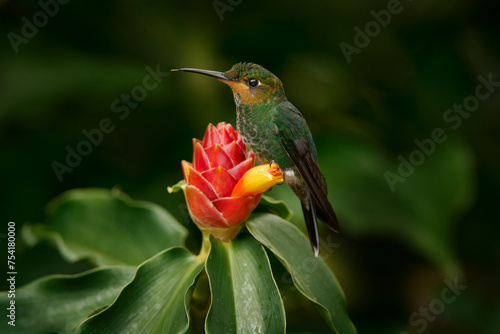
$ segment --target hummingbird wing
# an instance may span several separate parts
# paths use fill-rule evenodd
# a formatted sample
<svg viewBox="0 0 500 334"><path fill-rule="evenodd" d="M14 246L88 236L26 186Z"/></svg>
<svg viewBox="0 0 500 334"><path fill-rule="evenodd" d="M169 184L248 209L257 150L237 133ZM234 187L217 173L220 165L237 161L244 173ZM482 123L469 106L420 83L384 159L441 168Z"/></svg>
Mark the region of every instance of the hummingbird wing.
<svg viewBox="0 0 500 334"><path fill-rule="evenodd" d="M339 224L335 213L327 197L327 190L325 178L318 165L316 149L310 131L304 118L298 109L291 102L286 101L277 107L272 119L274 123L277 135L283 148L294 164L304 181L311 195L314 206L303 212L309 216L305 218L310 236L314 230L309 226L313 221L316 222L316 216L328 226L335 231L339 231ZM307 209L308 203L302 202L303 208Z"/></svg>

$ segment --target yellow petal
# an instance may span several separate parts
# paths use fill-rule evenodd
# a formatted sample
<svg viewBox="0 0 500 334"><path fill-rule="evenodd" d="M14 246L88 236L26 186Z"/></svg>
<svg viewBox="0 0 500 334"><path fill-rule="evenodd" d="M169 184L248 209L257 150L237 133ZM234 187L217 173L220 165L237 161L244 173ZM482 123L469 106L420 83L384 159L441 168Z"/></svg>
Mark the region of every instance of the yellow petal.
<svg viewBox="0 0 500 334"><path fill-rule="evenodd" d="M276 184L283 181L282 172L276 164L269 165L269 163L251 168L241 178L232 191L231 197L246 196L253 196L264 192Z"/></svg>

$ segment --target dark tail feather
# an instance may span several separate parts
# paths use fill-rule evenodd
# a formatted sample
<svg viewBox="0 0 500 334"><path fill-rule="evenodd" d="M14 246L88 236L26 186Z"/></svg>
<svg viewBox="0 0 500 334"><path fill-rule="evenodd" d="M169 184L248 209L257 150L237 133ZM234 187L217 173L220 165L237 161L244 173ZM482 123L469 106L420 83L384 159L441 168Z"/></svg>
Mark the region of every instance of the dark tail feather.
<svg viewBox="0 0 500 334"><path fill-rule="evenodd" d="M317 200L315 204L316 208L316 213L319 219L325 223L329 228L336 232L340 232L340 228L338 220L334 211L331 204L326 196L321 196L321 198Z"/></svg>
<svg viewBox="0 0 500 334"><path fill-rule="evenodd" d="M316 209L311 197L309 197L308 202L309 209L303 204L301 204L310 241L314 254L317 258L319 255L320 247L319 240L319 236L317 223L316 216Z"/></svg>

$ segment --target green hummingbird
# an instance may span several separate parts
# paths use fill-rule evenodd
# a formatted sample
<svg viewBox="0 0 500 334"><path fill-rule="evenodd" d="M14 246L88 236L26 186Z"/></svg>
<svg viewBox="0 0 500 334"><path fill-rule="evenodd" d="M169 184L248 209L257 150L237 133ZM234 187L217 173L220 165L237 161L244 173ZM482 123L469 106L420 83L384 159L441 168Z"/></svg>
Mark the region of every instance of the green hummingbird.
<svg viewBox="0 0 500 334"><path fill-rule="evenodd" d="M327 197L327 188L325 178L318 164L317 151L310 131L305 119L297 108L287 100L282 83L279 78L261 66L253 63L237 63L227 72L221 72L189 68L181 68L171 70L197 73L216 78L231 87L236 105L236 115L237 129L240 133L244 142L255 155L259 163L274 162L281 168L285 181L291 188L300 200L312 248L315 256L319 256L319 240L317 218L321 220L329 227L335 231L339 232L339 224L335 213Z"/></svg>

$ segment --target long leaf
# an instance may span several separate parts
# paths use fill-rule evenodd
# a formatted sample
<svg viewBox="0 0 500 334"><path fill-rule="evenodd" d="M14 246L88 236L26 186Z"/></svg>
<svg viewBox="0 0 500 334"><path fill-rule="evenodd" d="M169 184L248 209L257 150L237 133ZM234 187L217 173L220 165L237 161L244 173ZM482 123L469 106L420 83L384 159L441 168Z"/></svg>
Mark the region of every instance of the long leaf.
<svg viewBox="0 0 500 334"><path fill-rule="evenodd" d="M343 334L348 333L356 333L356 329L350 320L346 311L344 295L334 275L325 263L322 258L315 258L306 237L291 223L271 214L254 214L247 222L247 227L251 234L275 254L289 272L297 289L306 297L312 301L334 332Z"/></svg>
<svg viewBox="0 0 500 334"><path fill-rule="evenodd" d="M14 319L4 318L0 323L0 332L6 334L22 333L39 334L54 332L72 332L90 315L111 304L126 284L131 281L137 268L131 267L110 267L93 270L82 274L70 276L66 275L60 275L48 276L37 280L15 291L15 297L9 298L9 292L1 292L0 297L0 308L5 311L11 305L11 301L15 301L15 327L7 323Z"/></svg>
<svg viewBox="0 0 500 334"><path fill-rule="evenodd" d="M191 288L203 267L203 262L200 261L184 248L176 247L160 253L140 266L134 279L129 285L125 287L116 301L107 309L86 321L79 329L79 333L158 333L165 334L186 332L188 328L188 322L187 305L189 305Z"/></svg>
<svg viewBox="0 0 500 334"><path fill-rule="evenodd" d="M206 264L206 268L212 292L212 304L208 313L206 323L206 333L213 334L250 333L285 333L285 317L283 304L275 282L272 276L268 258L262 246L251 236L245 234L228 243L223 243L211 238L211 249Z"/></svg>
<svg viewBox="0 0 500 334"><path fill-rule="evenodd" d="M47 208L49 218L48 225L48 235L55 239L63 255L70 261L74 261L84 258L91 258L98 264L121 264L138 265L163 250L175 246L181 245L186 235L186 230L165 210L155 204L132 200L126 195L116 190L94 189L77 189L66 192L50 202ZM22 232L30 239L46 236L47 232L41 225L34 225Z"/></svg>
<svg viewBox="0 0 500 334"><path fill-rule="evenodd" d="M286 220L290 220L293 215L293 213L285 201L276 199L267 195L263 195L259 203L259 207L253 212L262 212L261 207L267 208L266 212L270 212L275 214Z"/></svg>

